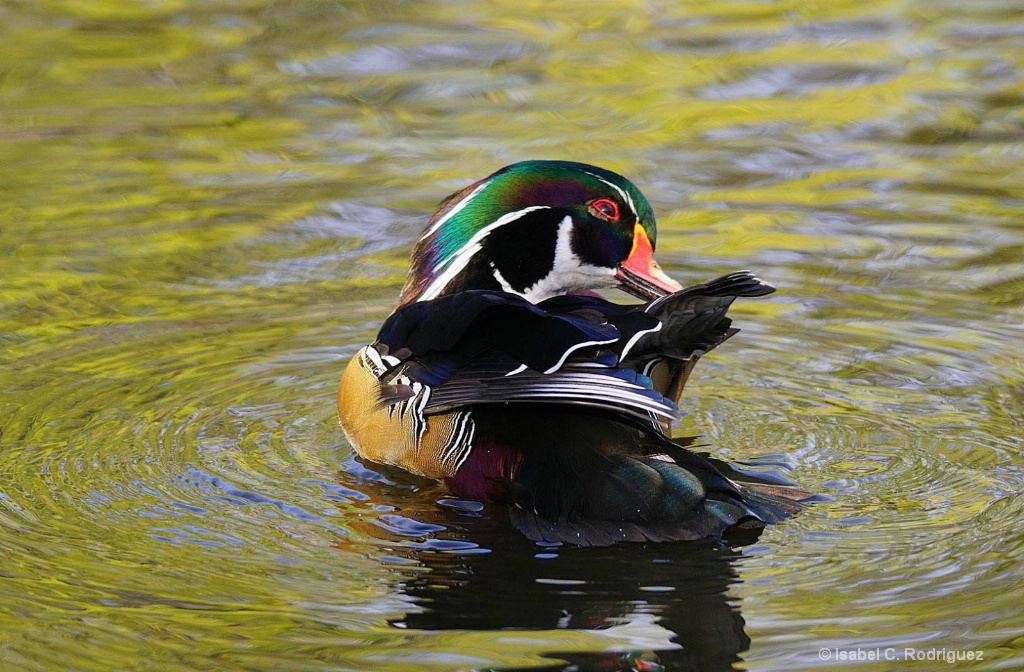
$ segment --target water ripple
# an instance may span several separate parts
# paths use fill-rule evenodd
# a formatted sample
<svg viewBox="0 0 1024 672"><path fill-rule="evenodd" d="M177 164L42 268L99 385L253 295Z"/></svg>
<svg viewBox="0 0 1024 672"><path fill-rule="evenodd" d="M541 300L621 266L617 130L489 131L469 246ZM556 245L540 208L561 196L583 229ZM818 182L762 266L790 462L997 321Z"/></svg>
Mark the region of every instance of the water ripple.
<svg viewBox="0 0 1024 672"><path fill-rule="evenodd" d="M821 669L820 648L931 646L984 650L990 667L1022 667L1020 591L1024 393L1019 347L1024 322L1021 61L1019 8L1012 2L710 3L559 3L542 9L512 2L404 3L399 17L392 3L85 3L0 5L0 38L13 56L1 79L0 176L6 199L0 211L0 667L25 670L78 669L316 669L577 667L581 669ZM533 545L514 532L502 507L452 500L441 485L358 461L337 428L332 396L342 367L392 309L413 241L438 200L505 163L531 157L587 160L632 176L658 212L658 255L668 272L689 283L748 266L779 287L778 294L731 309L741 333L700 362L677 433L700 436L701 451L783 474L825 498L740 549L712 543L584 549Z"/></svg>

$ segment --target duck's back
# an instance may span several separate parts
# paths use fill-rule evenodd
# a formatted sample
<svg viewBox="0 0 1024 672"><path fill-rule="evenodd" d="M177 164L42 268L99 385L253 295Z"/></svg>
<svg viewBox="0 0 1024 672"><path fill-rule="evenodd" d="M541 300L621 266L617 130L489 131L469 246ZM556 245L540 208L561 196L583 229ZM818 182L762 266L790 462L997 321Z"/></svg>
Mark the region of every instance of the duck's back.
<svg viewBox="0 0 1024 672"><path fill-rule="evenodd" d="M594 297L564 296L535 305L516 295L482 290L461 293L400 308L382 327L376 343L361 350L346 370L339 393L339 416L352 444L363 457L444 481L455 495L509 504L515 525L532 539L596 546L621 541L693 539L716 535L737 524L773 522L792 513L808 493L784 484L742 483L725 477L710 461L676 444L665 434L677 412L671 396L679 394L697 358L735 333L725 313L735 296L765 294L772 289L744 271L682 291L646 306L619 306Z"/></svg>

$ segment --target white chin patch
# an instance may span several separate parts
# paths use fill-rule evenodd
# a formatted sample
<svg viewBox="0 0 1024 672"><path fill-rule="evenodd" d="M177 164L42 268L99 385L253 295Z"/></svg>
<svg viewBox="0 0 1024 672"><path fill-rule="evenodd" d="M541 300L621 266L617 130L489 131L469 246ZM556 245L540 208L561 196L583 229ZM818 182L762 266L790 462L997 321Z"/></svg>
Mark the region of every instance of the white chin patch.
<svg viewBox="0 0 1024 672"><path fill-rule="evenodd" d="M551 297L573 292L612 288L618 285L615 269L586 264L572 251L571 242L573 223L571 217L567 216L560 222L552 270L546 276L522 292L523 296L533 303L537 303Z"/></svg>

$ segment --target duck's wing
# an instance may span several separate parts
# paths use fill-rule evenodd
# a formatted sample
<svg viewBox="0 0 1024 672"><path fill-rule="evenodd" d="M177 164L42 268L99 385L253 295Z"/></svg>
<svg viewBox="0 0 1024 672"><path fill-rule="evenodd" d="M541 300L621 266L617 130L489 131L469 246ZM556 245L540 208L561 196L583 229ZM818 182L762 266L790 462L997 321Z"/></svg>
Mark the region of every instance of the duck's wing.
<svg viewBox="0 0 1024 672"><path fill-rule="evenodd" d="M418 406L424 414L445 412L472 405L494 403L567 404L621 414L646 425L655 424L665 428L678 416L675 402L699 357L736 333L725 313L736 298L762 296L776 290L748 271L739 271L679 291L642 306L623 306L592 296L562 295L535 305L518 295L488 290L473 290L402 306L383 324L375 344L387 371L382 376L381 405L394 405L418 396Z"/></svg>
<svg viewBox="0 0 1024 672"><path fill-rule="evenodd" d="M756 277L752 272L743 270L731 273L708 282L689 287L651 302L644 309L645 313L656 318L662 325L662 329L642 335L627 355L633 357L656 356L683 359L704 354L738 332L725 316L735 298L765 296L776 291L773 286Z"/></svg>
<svg viewBox="0 0 1024 672"><path fill-rule="evenodd" d="M537 306L516 295L501 292L473 290L401 307L384 323L374 345L387 369L381 376L383 405L402 403L426 386L430 389L421 411L427 415L479 404L516 403L561 404L584 407L627 416L646 425L669 422L678 414L675 405L652 387L650 380L630 369L618 370L619 354L646 333L662 328L658 318L637 309L618 305L595 297L573 297L548 305Z"/></svg>
<svg viewBox="0 0 1024 672"><path fill-rule="evenodd" d="M699 358L737 333L726 313L735 299L764 296L774 292L775 288L747 270L730 273L708 282L689 287L651 302L644 309L645 313L658 319L662 326L659 330L642 335L624 357L623 365L632 368L652 379L654 388L673 401L678 401L685 385Z"/></svg>
<svg viewBox="0 0 1024 672"><path fill-rule="evenodd" d="M434 390L425 412L442 412L472 404L497 403L550 403L592 408L618 415L627 415L647 426L655 418L660 422L670 422L678 416L676 406L653 388L650 380L629 370L620 371L607 368L587 368L568 366L550 374L524 369L512 376L486 368L475 368L458 372L447 382Z"/></svg>

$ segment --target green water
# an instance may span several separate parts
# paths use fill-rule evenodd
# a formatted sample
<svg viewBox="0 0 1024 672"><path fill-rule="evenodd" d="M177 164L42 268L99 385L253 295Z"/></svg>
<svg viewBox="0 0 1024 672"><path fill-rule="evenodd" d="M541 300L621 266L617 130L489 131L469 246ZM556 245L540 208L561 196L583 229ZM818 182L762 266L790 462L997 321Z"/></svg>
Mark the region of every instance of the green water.
<svg viewBox="0 0 1024 672"><path fill-rule="evenodd" d="M646 2L376 2L310 3L54 0L0 4L0 666L4 670L315 670L628 669L637 658L673 669L1024 669L1024 357L1024 11L1018 1ZM746 267L780 287L777 296L733 308L742 333L698 366L678 434L699 434L714 454L786 470L790 478L831 498L742 547L677 544L596 549L540 548L518 536L502 509L449 501L438 486L358 463L336 426L333 395L344 361L373 335L397 297L411 243L441 197L507 163L529 157L588 161L624 173L642 187L659 215L659 259L685 285ZM982 663L904 660L907 648L981 652Z"/></svg>

